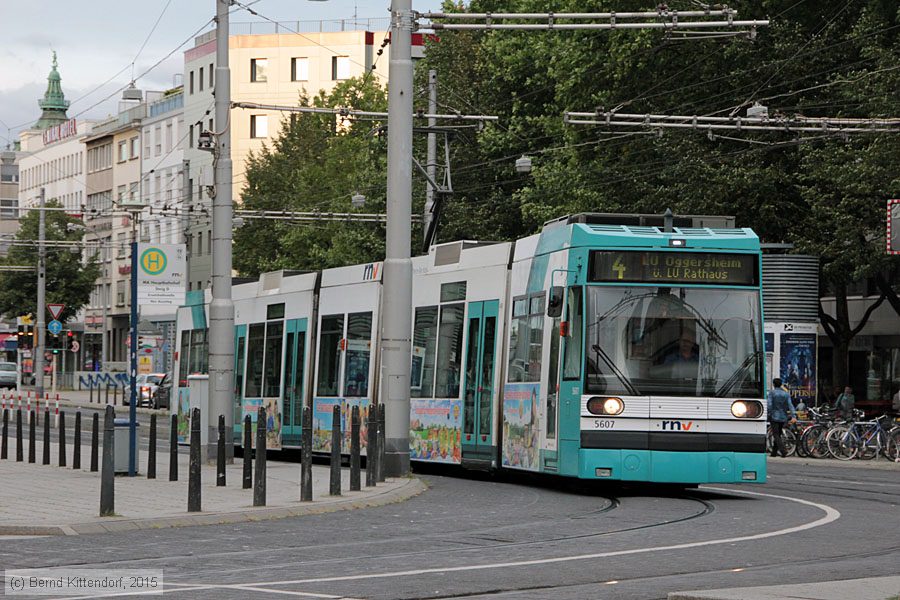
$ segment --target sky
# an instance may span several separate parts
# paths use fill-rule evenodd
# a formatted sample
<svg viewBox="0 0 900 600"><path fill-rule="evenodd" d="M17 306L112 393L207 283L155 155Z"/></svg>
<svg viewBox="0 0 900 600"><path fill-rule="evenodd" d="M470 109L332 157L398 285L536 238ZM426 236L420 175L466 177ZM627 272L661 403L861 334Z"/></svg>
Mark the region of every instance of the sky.
<svg viewBox="0 0 900 600"><path fill-rule="evenodd" d="M176 74L182 73L183 51L192 46L194 35L210 30L216 6L214 0L37 0L24 1L0 0L0 114L0 147L5 147L10 139L16 139L18 132L34 123L41 115L37 102L44 94L51 65L51 51L57 51L62 88L70 105L68 117L101 118L116 112L121 89L185 42L182 48L137 81L137 86L142 89L161 90L172 87ZM389 0L240 0L256 12L276 21L308 21L365 18L388 18ZM232 32L237 32L240 23L263 21L239 8L231 13ZM441 0L414 0L413 7L417 11L438 10Z"/></svg>

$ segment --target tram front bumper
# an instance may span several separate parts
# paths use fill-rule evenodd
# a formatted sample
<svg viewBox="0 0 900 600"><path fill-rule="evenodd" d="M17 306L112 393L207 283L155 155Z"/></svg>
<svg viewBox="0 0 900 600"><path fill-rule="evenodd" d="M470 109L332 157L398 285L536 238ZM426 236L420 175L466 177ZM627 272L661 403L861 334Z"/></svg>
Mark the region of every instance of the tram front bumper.
<svg viewBox="0 0 900 600"><path fill-rule="evenodd" d="M583 479L612 480L694 484L699 483L764 483L766 479L766 453L715 451L700 452L682 451L600 449L579 449L578 477Z"/></svg>

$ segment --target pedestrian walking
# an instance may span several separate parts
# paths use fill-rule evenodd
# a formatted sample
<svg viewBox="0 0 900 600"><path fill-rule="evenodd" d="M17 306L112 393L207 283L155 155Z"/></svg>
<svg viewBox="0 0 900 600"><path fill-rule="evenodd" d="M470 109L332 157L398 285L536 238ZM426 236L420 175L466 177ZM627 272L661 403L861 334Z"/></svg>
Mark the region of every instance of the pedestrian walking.
<svg viewBox="0 0 900 600"><path fill-rule="evenodd" d="M773 438L773 443L770 456L775 457L778 452L783 458L787 456L783 438L783 430L786 423L791 422L796 422L796 413L789 393L781 387L782 383L780 378L774 378L773 383L773 389L768 393L767 410Z"/></svg>
<svg viewBox="0 0 900 600"><path fill-rule="evenodd" d="M848 420L852 418L855 406L855 397L850 386L845 386L844 391L835 399L834 409L840 413L843 419Z"/></svg>

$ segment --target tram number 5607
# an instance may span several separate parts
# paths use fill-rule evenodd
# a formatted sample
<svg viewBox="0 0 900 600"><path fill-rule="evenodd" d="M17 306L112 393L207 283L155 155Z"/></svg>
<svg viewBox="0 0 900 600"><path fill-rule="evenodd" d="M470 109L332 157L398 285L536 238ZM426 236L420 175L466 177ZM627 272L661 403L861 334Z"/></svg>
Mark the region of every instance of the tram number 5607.
<svg viewBox="0 0 900 600"><path fill-rule="evenodd" d="M594 429L610 429L614 428L614 420L594 419Z"/></svg>

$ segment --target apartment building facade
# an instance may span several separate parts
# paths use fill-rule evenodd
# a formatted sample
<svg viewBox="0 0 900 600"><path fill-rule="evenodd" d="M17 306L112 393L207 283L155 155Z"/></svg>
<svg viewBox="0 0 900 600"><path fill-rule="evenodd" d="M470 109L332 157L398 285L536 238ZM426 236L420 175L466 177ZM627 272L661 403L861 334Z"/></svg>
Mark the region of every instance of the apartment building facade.
<svg viewBox="0 0 900 600"><path fill-rule="evenodd" d="M383 31L354 30L332 32L239 34L229 36L229 57L232 102L249 102L274 105L297 106L301 92L313 97L321 90L328 92L343 80L362 75L373 67L378 47L387 34ZM189 256L188 290L206 289L210 284L212 235L210 215L211 197L209 193L214 181L212 152L198 148L198 137L203 130L217 133L222 129L214 121L214 101L216 40L214 31L197 37L194 47L185 52L184 71L184 118L189 134L184 156L190 167L188 203L190 225L187 237ZM237 203L244 184L247 158L278 134L284 114L278 111L234 109L230 111L229 129L233 164L233 197ZM388 58L386 48L373 75L381 84L386 85Z"/></svg>

